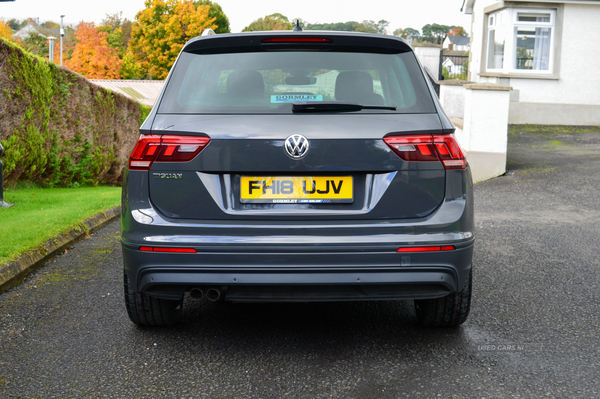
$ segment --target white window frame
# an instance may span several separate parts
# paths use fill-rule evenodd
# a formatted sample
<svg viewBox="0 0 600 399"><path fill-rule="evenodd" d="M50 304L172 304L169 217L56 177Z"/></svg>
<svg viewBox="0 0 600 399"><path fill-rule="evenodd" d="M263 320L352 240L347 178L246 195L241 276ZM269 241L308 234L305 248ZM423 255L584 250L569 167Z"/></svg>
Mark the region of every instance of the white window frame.
<svg viewBox="0 0 600 399"><path fill-rule="evenodd" d="M487 14L486 39L486 45L484 51L485 57L483 57L484 71L487 73L496 73L510 75L514 74L525 75L538 75L551 76L554 72L554 53L556 45L556 18L557 10L553 8L542 9L540 8L506 8ZM550 37L550 49L548 61L548 70L540 70L516 69L516 62L517 36L516 32L518 27L531 27L550 28L551 32ZM502 68L492 68L488 67L490 44L490 37L491 31L497 31L502 29L507 33L503 55L503 64ZM518 14L549 14L551 19L548 22L518 21Z"/></svg>

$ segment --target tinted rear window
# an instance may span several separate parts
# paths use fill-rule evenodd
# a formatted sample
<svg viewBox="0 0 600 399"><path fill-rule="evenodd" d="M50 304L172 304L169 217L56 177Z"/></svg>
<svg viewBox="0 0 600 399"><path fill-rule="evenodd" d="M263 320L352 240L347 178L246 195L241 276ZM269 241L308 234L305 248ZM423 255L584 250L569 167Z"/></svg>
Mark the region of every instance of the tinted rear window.
<svg viewBox="0 0 600 399"><path fill-rule="evenodd" d="M421 71L412 52L391 54L308 51L279 51L215 54L202 54L182 53L175 66L158 109L158 113L226 113L290 113L293 100L354 102L364 105L384 105L397 107L397 111L377 110L364 110L360 112L434 113L435 108Z"/></svg>

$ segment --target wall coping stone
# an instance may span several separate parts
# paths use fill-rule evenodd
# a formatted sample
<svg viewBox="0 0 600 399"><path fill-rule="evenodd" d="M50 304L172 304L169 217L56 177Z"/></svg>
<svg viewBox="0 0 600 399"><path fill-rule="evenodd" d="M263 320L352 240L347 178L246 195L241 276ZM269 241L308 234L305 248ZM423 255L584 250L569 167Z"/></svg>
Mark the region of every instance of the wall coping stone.
<svg viewBox="0 0 600 399"><path fill-rule="evenodd" d="M465 88L469 90L479 90L502 91L511 91L512 87L494 83L470 83L472 84L468 84L464 85Z"/></svg>
<svg viewBox="0 0 600 399"><path fill-rule="evenodd" d="M475 84L475 82L468 81L457 79L452 79L450 80L442 80L438 82L440 85L459 86L463 86L469 84Z"/></svg>
<svg viewBox="0 0 600 399"><path fill-rule="evenodd" d="M464 129L464 120L463 118L451 117L450 119L456 128Z"/></svg>
<svg viewBox="0 0 600 399"><path fill-rule="evenodd" d="M442 49L442 45L431 43L416 43L412 45L413 48L420 47L425 47Z"/></svg>

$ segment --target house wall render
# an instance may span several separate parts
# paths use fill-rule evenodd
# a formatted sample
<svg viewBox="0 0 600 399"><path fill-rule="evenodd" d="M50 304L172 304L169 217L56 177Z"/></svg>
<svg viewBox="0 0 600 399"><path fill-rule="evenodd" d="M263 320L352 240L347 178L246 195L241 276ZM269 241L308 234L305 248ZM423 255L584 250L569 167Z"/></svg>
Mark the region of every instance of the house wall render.
<svg viewBox="0 0 600 399"><path fill-rule="evenodd" d="M597 72L597 67L600 63L600 53L597 49L600 36L600 2L575 3L566 1L551 3L500 2L488 0L476 0L473 6L471 33L470 73L469 81L498 83L512 87L509 117L509 123L520 124L600 125L600 76ZM505 7L543 9L548 8L557 10L555 32L554 49L556 53L554 69L552 76L516 77L509 74L500 74L486 73L483 64L487 55L487 17L489 13Z"/></svg>

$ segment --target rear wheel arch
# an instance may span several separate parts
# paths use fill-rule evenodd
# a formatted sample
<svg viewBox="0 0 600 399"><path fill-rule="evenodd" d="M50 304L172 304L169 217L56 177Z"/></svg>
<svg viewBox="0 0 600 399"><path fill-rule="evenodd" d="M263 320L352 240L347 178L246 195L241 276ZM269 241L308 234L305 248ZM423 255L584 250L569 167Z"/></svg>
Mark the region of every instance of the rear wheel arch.
<svg viewBox="0 0 600 399"><path fill-rule="evenodd" d="M453 293L441 298L419 300L415 300L414 303L417 318L420 325L430 327L452 327L457 326L463 323L467 320L470 310L472 291L472 270L471 270L461 291Z"/></svg>
<svg viewBox="0 0 600 399"><path fill-rule="evenodd" d="M131 321L138 326L170 326L176 324L179 320L183 310L183 295L179 301L152 297L143 293L136 292L131 285L126 271L124 274L124 289L125 303L128 315Z"/></svg>

